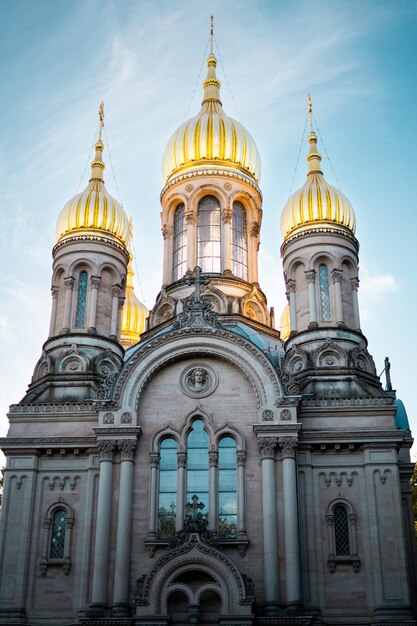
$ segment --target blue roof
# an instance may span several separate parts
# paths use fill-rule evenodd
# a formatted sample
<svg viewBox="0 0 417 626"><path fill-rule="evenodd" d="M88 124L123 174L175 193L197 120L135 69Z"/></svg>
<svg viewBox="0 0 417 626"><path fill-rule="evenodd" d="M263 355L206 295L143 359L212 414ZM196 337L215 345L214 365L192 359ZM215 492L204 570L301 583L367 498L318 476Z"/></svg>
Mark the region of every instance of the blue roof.
<svg viewBox="0 0 417 626"><path fill-rule="evenodd" d="M407 414L405 407L403 403L400 399L395 399L394 404L397 408L394 418L395 422L395 426L399 429L410 430L409 420Z"/></svg>

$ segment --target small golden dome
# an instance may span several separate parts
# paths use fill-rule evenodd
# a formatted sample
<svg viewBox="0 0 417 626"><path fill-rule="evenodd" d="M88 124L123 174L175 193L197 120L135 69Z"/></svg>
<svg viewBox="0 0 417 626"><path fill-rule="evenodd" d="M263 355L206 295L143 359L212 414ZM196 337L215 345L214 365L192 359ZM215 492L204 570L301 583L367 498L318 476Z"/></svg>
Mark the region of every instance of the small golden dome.
<svg viewBox="0 0 417 626"><path fill-rule="evenodd" d="M284 341L289 337L291 331L290 324L290 308L288 303L284 308L280 320L280 330L281 340Z"/></svg>
<svg viewBox="0 0 417 626"><path fill-rule="evenodd" d="M139 301L134 292L133 281L134 272L132 266L132 254L130 254L130 258L127 270L126 291L125 300L122 311L121 322L120 342L125 349L139 342L140 336L146 329L146 319L149 315L149 311L145 305Z"/></svg>
<svg viewBox="0 0 417 626"><path fill-rule="evenodd" d="M237 169L246 174L258 182L260 178L260 156L253 138L243 125L225 114L220 98L220 82L216 77L216 59L212 51L207 60L208 70L207 79L203 82L204 96L201 109L199 113L182 124L171 137L166 147L163 159L163 175L166 182L175 174L185 169L198 168L209 165Z"/></svg>
<svg viewBox="0 0 417 626"><path fill-rule="evenodd" d="M99 138L95 146L95 160L91 163L92 171L89 183L85 190L75 196L67 202L59 214L56 229L57 243L81 234L94 235L99 234L126 246L129 240L130 234L128 219L120 203L111 196L105 189L103 174L105 164L102 159L102 153L104 149L104 145L101 140L101 134L103 126L103 104L100 108L100 129Z"/></svg>
<svg viewBox="0 0 417 626"><path fill-rule="evenodd" d="M312 118L310 118L311 130L308 139L310 146L310 152L307 157L309 168L307 179L303 186L290 196L282 212L281 219L281 230L284 241L294 234L307 229L324 230L332 226L355 233L356 223L354 211L349 201L341 191L326 182L320 169L321 156L317 151L317 138L312 128ZM311 101L309 97L309 112L311 116Z"/></svg>

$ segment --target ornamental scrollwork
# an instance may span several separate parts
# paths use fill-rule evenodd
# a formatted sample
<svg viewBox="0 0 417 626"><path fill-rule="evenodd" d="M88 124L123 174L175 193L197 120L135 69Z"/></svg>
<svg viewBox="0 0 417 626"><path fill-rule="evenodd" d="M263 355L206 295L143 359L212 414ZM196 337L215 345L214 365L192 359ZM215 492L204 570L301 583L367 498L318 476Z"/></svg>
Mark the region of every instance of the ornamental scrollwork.
<svg viewBox="0 0 417 626"><path fill-rule="evenodd" d="M137 441L133 439L124 439L117 441L117 445L121 453L121 461L128 460L134 460L135 452L137 445Z"/></svg>
<svg viewBox="0 0 417 626"><path fill-rule="evenodd" d="M293 458L295 455L295 450L297 446L298 441L296 437L280 437L278 441L280 447L282 451L282 458Z"/></svg>
<svg viewBox="0 0 417 626"><path fill-rule="evenodd" d="M114 457L114 453L116 446L116 441L112 440L102 440L97 442L97 446L100 454L101 461L112 461Z"/></svg>
<svg viewBox="0 0 417 626"><path fill-rule="evenodd" d="M278 441L278 437L261 437L257 439L257 441L259 450L261 455L261 459L275 458L275 452L277 445Z"/></svg>

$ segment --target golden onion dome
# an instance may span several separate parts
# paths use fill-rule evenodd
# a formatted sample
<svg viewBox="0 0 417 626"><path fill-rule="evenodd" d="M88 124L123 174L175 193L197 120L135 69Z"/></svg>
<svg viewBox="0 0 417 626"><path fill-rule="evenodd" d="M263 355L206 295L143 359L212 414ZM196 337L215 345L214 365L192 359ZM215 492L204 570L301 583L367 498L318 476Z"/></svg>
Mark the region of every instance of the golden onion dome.
<svg viewBox="0 0 417 626"><path fill-rule="evenodd" d="M318 231L327 229L331 226L344 231L350 231L351 235L355 233L356 221L353 208L346 196L338 189L327 183L320 168L321 156L317 151L317 138L312 127L312 116L310 119L311 130L307 140L310 145L310 151L307 157L309 168L307 179L303 186L290 196L282 212L281 219L281 230L284 241L294 234L307 230L313 229ZM309 97L309 112L311 116L311 101Z"/></svg>
<svg viewBox="0 0 417 626"><path fill-rule="evenodd" d="M125 349L139 342L140 336L146 329L146 319L149 315L149 311L145 305L139 301L134 292L133 281L134 272L132 266L132 254L130 254L130 259L128 264L127 273L125 301L122 310L121 321L120 342Z"/></svg>
<svg viewBox="0 0 417 626"><path fill-rule="evenodd" d="M174 175L186 169L197 169L207 165L236 169L250 176L257 183L260 178L261 169L259 152L251 135L242 124L225 114L220 97L220 82L216 77L216 58L212 51L207 60L208 70L207 79L203 82L204 96L201 109L197 115L184 122L175 132L170 139L165 150L163 161L163 176L166 183Z"/></svg>
<svg viewBox="0 0 417 626"><path fill-rule="evenodd" d="M128 218L120 203L108 193L105 187L103 175L105 164L102 159L102 153L104 149L104 145L101 140L101 133L104 115L101 105L100 110L100 131L99 138L95 146L95 160L91 163L92 173L88 186L80 193L76 195L65 204L58 217L56 232L57 243L78 235L100 235L127 246L130 235Z"/></svg>
<svg viewBox="0 0 417 626"><path fill-rule="evenodd" d="M291 331L290 324L290 308L288 303L284 308L280 320L280 332L281 340L284 341L289 337Z"/></svg>

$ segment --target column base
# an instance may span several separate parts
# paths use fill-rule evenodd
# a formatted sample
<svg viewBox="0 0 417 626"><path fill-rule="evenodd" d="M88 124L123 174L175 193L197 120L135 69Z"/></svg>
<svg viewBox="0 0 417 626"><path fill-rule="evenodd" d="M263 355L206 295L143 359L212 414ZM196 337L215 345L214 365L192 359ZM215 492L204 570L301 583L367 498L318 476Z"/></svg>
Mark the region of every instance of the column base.
<svg viewBox="0 0 417 626"><path fill-rule="evenodd" d="M87 611L87 618L97 618L106 617L107 615L107 605L99 603L95 604L91 604Z"/></svg>
<svg viewBox="0 0 417 626"><path fill-rule="evenodd" d="M92 334L96 335L97 333L97 331L95 327L88 327L87 332L88 334Z"/></svg>
<svg viewBox="0 0 417 626"><path fill-rule="evenodd" d="M112 606L111 612L111 616L114 617L130 617L130 611L128 606L129 605L120 603L121 604L116 604Z"/></svg>

